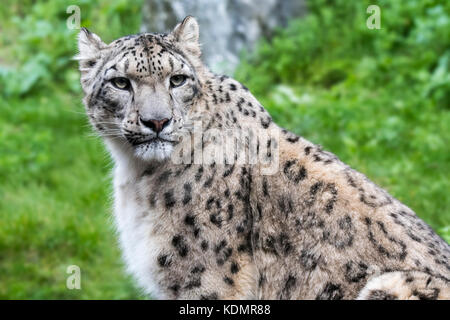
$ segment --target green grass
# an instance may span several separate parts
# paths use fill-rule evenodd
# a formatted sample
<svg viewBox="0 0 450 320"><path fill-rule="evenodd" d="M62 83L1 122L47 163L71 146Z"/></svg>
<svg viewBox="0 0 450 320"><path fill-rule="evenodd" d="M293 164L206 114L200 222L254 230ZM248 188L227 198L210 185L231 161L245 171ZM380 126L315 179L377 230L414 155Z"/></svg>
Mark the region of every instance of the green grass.
<svg viewBox="0 0 450 320"><path fill-rule="evenodd" d="M51 95L11 101L1 106L0 123L2 137L1 184L1 195L0 210L2 217L0 232L0 298L34 299L57 298L95 298L99 299L118 298L139 298L139 294L125 274L110 217L110 187L109 176L110 162L99 140L91 136L79 100L81 96L58 92ZM82 290L66 290L66 268L73 263L81 268Z"/></svg>
<svg viewBox="0 0 450 320"><path fill-rule="evenodd" d="M413 209L449 242L450 238L450 178L449 127L450 119L449 96L449 3L442 1L409 1L407 5L392 5L382 1L382 30L368 31L365 27L365 4L361 2L337 1L334 9L319 0L314 2L306 19L294 22L286 29L279 32L271 43L262 43L254 55L246 57L236 74L265 105L278 123L335 153L344 161L365 174ZM32 5L33 1L23 1L20 5L10 0L0 11L0 299L101 299L144 298L125 273L112 223L111 206L110 160L100 140L92 135L83 110L76 63L69 59L75 54L75 32L65 29L65 10L71 1L53 0ZM124 34L138 32L140 2L117 1L112 6L105 0L96 3L81 0L83 26L89 26L108 41ZM81 290L66 289L67 267L74 264L81 268ZM41 28L47 22L52 28Z"/></svg>
<svg viewBox="0 0 450 320"><path fill-rule="evenodd" d="M0 10L1 23L0 30L6 29L0 38L0 51L0 155L0 299L140 299L144 297L126 274L121 258L112 221L111 210L110 160L100 140L93 136L82 107L77 65L71 58L76 52L76 32L65 28L66 8L73 2L55 0L33 5L25 0L21 6L12 1ZM85 27L90 25L108 41L128 33L138 32L140 21L140 1L133 3L118 0L112 6L106 0L95 4L81 0L82 23ZM66 289L67 269L71 265L78 265L81 270L81 290L70 290ZM123 7L127 3L131 3L129 8ZM33 81L23 81L29 77Z"/></svg>

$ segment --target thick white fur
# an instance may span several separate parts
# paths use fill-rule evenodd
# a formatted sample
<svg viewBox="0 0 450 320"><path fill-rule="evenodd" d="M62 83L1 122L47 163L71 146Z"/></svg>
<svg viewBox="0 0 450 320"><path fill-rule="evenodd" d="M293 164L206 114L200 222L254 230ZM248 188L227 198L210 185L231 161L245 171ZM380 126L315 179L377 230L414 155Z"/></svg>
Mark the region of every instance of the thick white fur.
<svg viewBox="0 0 450 320"><path fill-rule="evenodd" d="M161 248L164 241L160 237L153 235L151 231L155 221L161 215L157 212L151 212L144 218L141 217L143 210L150 210L144 207L136 200L138 194L150 194L153 190L141 190L135 183L139 173L142 173L145 164L139 159L133 156L133 152L132 148L119 141L110 139L106 139L107 146L110 151L115 163L113 183L114 189L114 211L115 223L119 236L119 240L122 251L123 257L126 263L128 272L132 274L145 292L155 298L161 299L165 298L157 285L156 272L156 263L159 252L157 248Z"/></svg>

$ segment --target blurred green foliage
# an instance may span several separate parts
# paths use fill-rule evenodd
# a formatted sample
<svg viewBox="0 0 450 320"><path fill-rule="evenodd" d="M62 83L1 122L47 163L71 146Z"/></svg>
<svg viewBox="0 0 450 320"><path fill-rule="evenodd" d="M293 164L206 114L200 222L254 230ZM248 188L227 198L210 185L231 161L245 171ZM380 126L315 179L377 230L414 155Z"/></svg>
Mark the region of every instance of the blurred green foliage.
<svg viewBox="0 0 450 320"><path fill-rule="evenodd" d="M66 11L70 5L78 5L81 10L81 24L99 34L107 42L123 35L139 32L142 0L96 1L71 1L67 0L29 1L2 0L0 11L0 299L134 299L143 297L125 273L110 215L110 161L99 140L92 135L81 102L82 97L77 63L71 59L77 53L76 38L78 31L67 29L66 20L70 15ZM81 268L81 290L66 289L67 267L74 264Z"/></svg>
<svg viewBox="0 0 450 320"><path fill-rule="evenodd" d="M2 0L2 8L0 12L0 16L2 35L0 39L0 57L7 60L0 64L0 85L4 87L2 94L7 97L34 94L45 88L62 86L76 93L80 91L76 64L72 59L76 50L75 36L79 30L72 30L67 27L66 21L73 12L66 13L71 4L80 7L82 26L90 28L95 32L101 33L103 41L108 42L120 36L138 32L141 19L141 12L142 0L118 0L114 1L66 0L35 1L31 0L16 1L12 0Z"/></svg>
<svg viewBox="0 0 450 320"><path fill-rule="evenodd" d="M450 138L450 2L443 0L378 1L317 0L308 2L309 14L303 19L293 21L269 41L263 41L256 53L244 55L246 61L238 68L236 77L247 85L269 111L277 122L338 155L342 160L366 175L414 210L446 239L450 242L450 154L449 150ZM381 29L368 29L365 23L369 15L365 9L374 3L381 8Z"/></svg>
<svg viewBox="0 0 450 320"><path fill-rule="evenodd" d="M246 54L236 74L268 109L279 124L336 153L341 159L368 176L413 209L449 242L450 238L450 199L447 195L450 185L449 123L450 77L450 2L443 0L379 1L315 0L308 2L309 12L304 18L291 22L288 28L278 31L271 41L262 42L255 54ZM143 298L124 271L110 217L110 160L99 139L93 136L83 112L77 65L71 58L76 54L76 31L66 28L67 7L75 4L81 8L81 24L102 36L105 42L140 30L142 0L96 1L80 0L17 1L2 0L0 17L0 298L17 299L104 299ZM82 275L81 290L66 290L66 267L73 264L80 266ZM366 26L368 4L378 4L381 8L381 30L369 30Z"/></svg>

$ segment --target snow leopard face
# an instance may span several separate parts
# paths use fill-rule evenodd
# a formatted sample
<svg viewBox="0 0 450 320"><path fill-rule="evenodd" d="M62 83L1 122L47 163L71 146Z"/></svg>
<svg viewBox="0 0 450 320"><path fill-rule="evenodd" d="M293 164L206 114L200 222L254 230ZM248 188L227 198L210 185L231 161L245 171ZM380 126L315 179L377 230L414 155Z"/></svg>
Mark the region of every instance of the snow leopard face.
<svg viewBox="0 0 450 320"><path fill-rule="evenodd" d="M200 51L198 43L198 25L194 18L188 17L169 34L155 34L147 33L120 38L107 45L96 35L83 28L79 35L79 52L78 58L81 74L81 82L85 95L84 101L89 119L98 132L107 140L113 140L133 150L135 156L144 160L163 160L168 158L184 133L190 130L189 112L196 100L202 95L200 82L194 65L199 61Z"/></svg>

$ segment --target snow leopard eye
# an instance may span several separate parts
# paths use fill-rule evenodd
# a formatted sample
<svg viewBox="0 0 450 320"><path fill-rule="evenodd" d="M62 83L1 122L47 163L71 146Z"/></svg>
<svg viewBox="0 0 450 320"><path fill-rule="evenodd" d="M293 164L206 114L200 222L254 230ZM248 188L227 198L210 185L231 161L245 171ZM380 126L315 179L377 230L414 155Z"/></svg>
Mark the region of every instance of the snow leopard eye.
<svg viewBox="0 0 450 320"><path fill-rule="evenodd" d="M121 77L116 77L118 78L113 78L111 81L114 86L119 89L124 90L128 90L130 87L130 82L127 78Z"/></svg>
<svg viewBox="0 0 450 320"><path fill-rule="evenodd" d="M170 83L173 88L178 87L184 84L186 80L187 77L184 75L175 75L170 78Z"/></svg>

